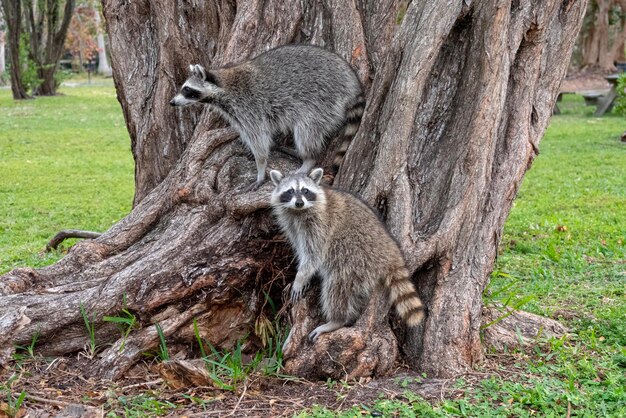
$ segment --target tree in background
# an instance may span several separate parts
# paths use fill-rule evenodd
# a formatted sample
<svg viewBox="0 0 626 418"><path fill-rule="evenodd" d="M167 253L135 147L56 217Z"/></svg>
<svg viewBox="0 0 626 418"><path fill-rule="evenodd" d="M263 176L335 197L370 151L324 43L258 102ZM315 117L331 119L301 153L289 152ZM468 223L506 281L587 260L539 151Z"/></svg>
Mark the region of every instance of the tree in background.
<svg viewBox="0 0 626 418"><path fill-rule="evenodd" d="M581 39L582 67L596 66L605 72L615 71L615 62L622 62L626 61L624 48L626 39L626 0L592 0L589 4L580 37Z"/></svg>
<svg viewBox="0 0 626 418"><path fill-rule="evenodd" d="M5 55L6 35L6 26L2 9L0 5L0 85L4 84L4 75L6 71Z"/></svg>
<svg viewBox="0 0 626 418"><path fill-rule="evenodd" d="M12 0L1 0L0 4L3 10L4 19L6 23L8 35L9 54L9 58L11 78L11 85L13 97L16 100L29 98L22 74L22 69L20 53L22 27L22 15L21 2Z"/></svg>
<svg viewBox="0 0 626 418"><path fill-rule="evenodd" d="M98 25L95 17L100 13L95 9L88 5L78 5L75 9L68 31L65 43L65 48L71 53L73 60L73 67L77 68L81 71L84 70L84 65L96 57L99 52L97 41Z"/></svg>
<svg viewBox="0 0 626 418"><path fill-rule="evenodd" d="M106 45L104 35L104 28L101 22L101 18L100 16L101 12L99 8L93 7L96 24L97 34L98 58L98 73L105 76L112 76L112 70L109 64L106 51Z"/></svg>
<svg viewBox="0 0 626 418"><path fill-rule="evenodd" d="M58 81L55 77L59 62L64 51L65 40L72 16L76 0L25 0L26 31L29 35L30 45L29 55L36 65L38 77L41 81L35 89L35 95L55 95L58 87Z"/></svg>

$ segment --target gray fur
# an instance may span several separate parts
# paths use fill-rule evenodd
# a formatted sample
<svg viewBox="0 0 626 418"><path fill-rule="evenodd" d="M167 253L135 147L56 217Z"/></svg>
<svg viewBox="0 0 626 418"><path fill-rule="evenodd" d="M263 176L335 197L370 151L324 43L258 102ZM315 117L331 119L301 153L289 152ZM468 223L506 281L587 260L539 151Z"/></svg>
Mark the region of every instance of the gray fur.
<svg viewBox="0 0 626 418"><path fill-rule="evenodd" d="M317 273L321 278L321 308L327 323L315 329L309 336L312 341L320 335L354 323L360 316L376 288L381 287L388 289L391 302L395 305L399 315L410 326L418 326L424 315L422 303L409 276L400 248L373 211L363 201L348 193L321 186L322 169L317 168L309 174L299 173L285 177L279 172L272 169L270 176L275 186L271 199L273 210L279 224L291 244L298 259L298 271L290 293L294 301L303 295L312 277Z"/></svg>
<svg viewBox="0 0 626 418"><path fill-rule="evenodd" d="M355 73L348 63L337 54L318 47L306 45L289 45L270 50L250 60L233 66L208 70L199 65L190 66L191 76L186 80L179 93L169 102L176 107L198 102L208 104L218 111L239 131L241 139L252 150L257 166L257 187L264 182L267 162L274 135L281 133L293 133L296 152L304 162L299 172L308 172L326 147L327 140L343 130L346 138L339 151L341 157L345 154L348 142L357 131L364 106L361 85ZM334 163L341 162L339 157Z"/></svg>

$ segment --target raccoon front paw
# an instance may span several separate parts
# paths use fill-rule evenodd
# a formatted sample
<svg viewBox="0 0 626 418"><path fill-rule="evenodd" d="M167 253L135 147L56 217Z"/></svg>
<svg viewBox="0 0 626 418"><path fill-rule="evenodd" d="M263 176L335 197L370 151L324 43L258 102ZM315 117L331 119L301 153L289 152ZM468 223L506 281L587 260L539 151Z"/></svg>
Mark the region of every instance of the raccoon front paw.
<svg viewBox="0 0 626 418"><path fill-rule="evenodd" d="M320 331L318 327L308 334L308 340L310 343L314 343L323 332Z"/></svg>
<svg viewBox="0 0 626 418"><path fill-rule="evenodd" d="M293 304L303 297L305 293L308 288L308 285L304 285L296 281L292 283L291 292L291 300Z"/></svg>
<svg viewBox="0 0 626 418"><path fill-rule="evenodd" d="M309 342L314 343L318 338L321 334L332 332L338 329L343 327L345 324L342 322L336 321L332 321L315 328L310 334L309 332L308 338Z"/></svg>

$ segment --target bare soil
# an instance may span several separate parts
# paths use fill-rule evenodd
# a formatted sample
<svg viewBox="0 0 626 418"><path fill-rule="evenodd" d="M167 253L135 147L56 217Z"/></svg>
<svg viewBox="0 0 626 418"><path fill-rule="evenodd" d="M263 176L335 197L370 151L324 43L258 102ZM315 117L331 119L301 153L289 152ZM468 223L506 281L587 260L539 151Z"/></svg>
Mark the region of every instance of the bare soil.
<svg viewBox="0 0 626 418"><path fill-rule="evenodd" d="M604 78L607 74L600 70L595 68L587 68L568 74L561 84L560 91L563 92L572 92L572 93L585 91L598 90L610 90L610 83Z"/></svg>
<svg viewBox="0 0 626 418"><path fill-rule="evenodd" d="M56 417L92 418L107 416L150 416L193 417L197 416L274 417L290 417L308 408L318 405L334 411L346 410L354 406L371 408L378 399L389 399L408 400L405 393L412 392L431 402L464 397L485 378L494 375L510 378L519 374L517 359L514 355L490 353L478 371L448 379L427 379L401 365L397 367L392 376L357 382L312 382L299 379L281 379L253 375L234 392L224 391L209 387L172 388L154 372L154 363L144 363L136 367L124 378L116 382L92 379L84 371L90 366L90 361L82 357L78 358L64 357L52 359L30 359L3 370L0 374L0 381L6 383L12 380L11 393L15 398L24 390L27 394L26 400L16 416L33 418ZM142 408L141 396L157 399L161 404L170 403L177 408L163 408L163 414L154 409ZM2 412L8 405L0 401L0 418L10 416ZM457 379L463 377L463 386L456 385ZM367 410L375 416L377 411Z"/></svg>
<svg viewBox="0 0 626 418"><path fill-rule="evenodd" d="M393 376L366 381L346 383L338 382L311 382L299 379L290 380L258 376L253 376L235 392L223 391L210 387L170 388L153 370L153 364L145 363L132 369L128 376L116 382L92 379L85 372L90 362L83 358L62 357L54 359L32 359L2 371L0 381L7 382L15 375L19 376L11 386L11 393L15 398L24 390L28 395L17 416L42 418L59 416L86 417L99 417L114 412L121 416L128 416L127 408L141 411L141 407L131 406L132 399L141 395L153 397L162 403L169 402L178 407L169 410L165 416L188 416L287 417L318 404L333 410L344 410L356 405L373 405L378 398L401 399L406 391L417 393L430 402L463 395L464 390L454 387L455 379L425 379L404 367L398 367ZM8 416L1 411L6 405L0 406L0 417ZM474 376L476 380L485 376L479 373Z"/></svg>

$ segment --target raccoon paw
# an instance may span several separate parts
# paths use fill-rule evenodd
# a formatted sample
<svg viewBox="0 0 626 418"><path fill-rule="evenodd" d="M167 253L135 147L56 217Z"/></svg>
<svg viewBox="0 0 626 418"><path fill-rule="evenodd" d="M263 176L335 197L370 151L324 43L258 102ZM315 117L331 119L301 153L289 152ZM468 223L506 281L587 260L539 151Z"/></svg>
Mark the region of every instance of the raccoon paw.
<svg viewBox="0 0 626 418"><path fill-rule="evenodd" d="M308 288L308 284L303 285L301 284L296 281L292 284L291 291L291 300L293 304L303 297L306 292Z"/></svg>
<svg viewBox="0 0 626 418"><path fill-rule="evenodd" d="M331 321L327 323L317 327L310 334L309 332L308 338L309 342L314 343L318 338L321 334L332 332L346 325L342 322L335 321Z"/></svg>
<svg viewBox="0 0 626 418"><path fill-rule="evenodd" d="M308 334L308 339L309 343L314 343L322 333L318 331L319 327L318 327Z"/></svg>

